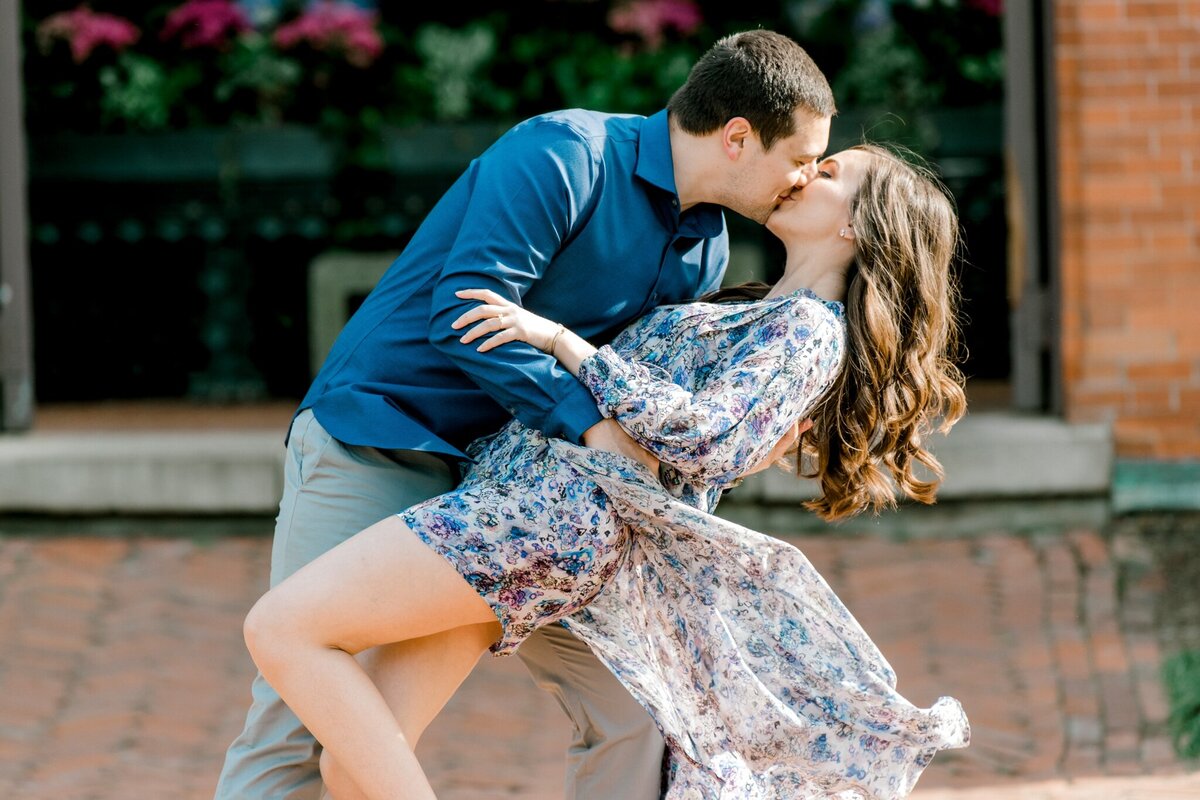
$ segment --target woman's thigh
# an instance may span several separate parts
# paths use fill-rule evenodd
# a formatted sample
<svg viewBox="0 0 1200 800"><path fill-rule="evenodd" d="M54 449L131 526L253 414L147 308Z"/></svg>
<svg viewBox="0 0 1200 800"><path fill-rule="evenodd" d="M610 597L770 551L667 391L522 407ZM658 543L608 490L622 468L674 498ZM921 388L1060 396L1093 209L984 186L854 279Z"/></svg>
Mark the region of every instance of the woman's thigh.
<svg viewBox="0 0 1200 800"><path fill-rule="evenodd" d="M274 629L292 637L356 654L370 647L424 637L466 625L491 624L498 639L501 629L490 607L449 563L423 543L400 519L393 515L356 534L298 570L262 598L264 616L271 619Z"/></svg>
<svg viewBox="0 0 1200 800"><path fill-rule="evenodd" d="M481 656L499 635L498 623L469 625L429 636L372 648L360 654L358 658L401 724L407 740L414 748L425 730L469 675Z"/></svg>
<svg viewBox="0 0 1200 800"><path fill-rule="evenodd" d="M372 648L357 655L358 660L377 687L400 724L406 741L415 748L421 735L470 673L481 655L497 635L498 623L469 625L429 636ZM366 796L326 750L321 758L321 772L327 788L321 800L366 800Z"/></svg>

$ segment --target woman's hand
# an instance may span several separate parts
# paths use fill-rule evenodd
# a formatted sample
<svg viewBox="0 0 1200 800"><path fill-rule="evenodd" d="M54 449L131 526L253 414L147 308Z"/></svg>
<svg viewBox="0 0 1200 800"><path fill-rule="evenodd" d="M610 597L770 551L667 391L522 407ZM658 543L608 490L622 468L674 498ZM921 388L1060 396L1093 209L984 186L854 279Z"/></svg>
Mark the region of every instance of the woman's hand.
<svg viewBox="0 0 1200 800"><path fill-rule="evenodd" d="M799 438L813 426L813 419L807 419L793 424L771 451L759 464L744 473L744 476L760 472L775 464L795 448Z"/></svg>
<svg viewBox="0 0 1200 800"><path fill-rule="evenodd" d="M502 344L514 341L526 342L547 353L560 329L560 325L535 314L489 290L482 289L456 291L456 296L463 299L478 300L482 303L460 316L451 326L456 330L478 322L460 338L460 342L467 344L485 335L494 334L475 349L480 352L485 352Z"/></svg>

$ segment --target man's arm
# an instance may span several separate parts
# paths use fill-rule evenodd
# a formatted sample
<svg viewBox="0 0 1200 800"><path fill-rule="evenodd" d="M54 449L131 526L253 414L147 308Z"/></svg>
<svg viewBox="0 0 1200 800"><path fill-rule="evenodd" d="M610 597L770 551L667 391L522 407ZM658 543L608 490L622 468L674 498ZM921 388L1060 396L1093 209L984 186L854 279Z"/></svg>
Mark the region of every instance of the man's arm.
<svg viewBox="0 0 1200 800"><path fill-rule="evenodd" d="M594 205L598 165L588 143L565 124L541 121L506 136L477 162L466 221L434 287L428 341L520 421L549 435L577 442L602 418L591 395L550 356L529 345L520 342L485 356L461 342L451 323L475 303L455 296L459 290L485 288L518 304L535 281L539 280L576 226L585 222Z"/></svg>

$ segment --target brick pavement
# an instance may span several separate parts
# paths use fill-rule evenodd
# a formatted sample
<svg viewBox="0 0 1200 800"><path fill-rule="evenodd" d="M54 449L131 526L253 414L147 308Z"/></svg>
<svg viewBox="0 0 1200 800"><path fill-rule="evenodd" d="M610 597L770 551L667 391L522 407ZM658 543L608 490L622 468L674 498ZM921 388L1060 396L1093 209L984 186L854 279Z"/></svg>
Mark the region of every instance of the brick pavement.
<svg viewBox="0 0 1200 800"><path fill-rule="evenodd" d="M915 798L1019 800L1137 800L1200 796L1200 778L1175 761L1163 730L1166 708L1157 675L1163 645L1155 627L1160 578L1135 538L1110 542L1093 530L1024 537L1003 535L906 541L846 535L795 538L888 656L900 677L900 690L924 706L943 693L962 699L974 726L971 748L941 754L927 771ZM3 535L0 525L0 714L0 798L47 799L209 798L225 747L241 726L251 669L240 638L240 619L264 586L270 543L264 536L169 538L140 537L138 522L109 526L129 535L119 537ZM534 688L516 659L485 660L421 744L421 755L444 800L491 798L546 800L559 797L568 725L550 698Z"/></svg>

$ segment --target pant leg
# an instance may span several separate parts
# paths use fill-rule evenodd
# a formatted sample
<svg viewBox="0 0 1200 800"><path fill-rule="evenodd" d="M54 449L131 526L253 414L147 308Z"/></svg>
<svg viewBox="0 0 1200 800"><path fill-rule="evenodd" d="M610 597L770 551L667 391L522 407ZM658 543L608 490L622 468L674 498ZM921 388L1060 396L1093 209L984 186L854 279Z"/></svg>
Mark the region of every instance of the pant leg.
<svg viewBox="0 0 1200 800"><path fill-rule="evenodd" d="M552 624L540 629L523 642L517 651L539 687L554 695L575 726L575 736L568 753L565 799L570 800L659 800L664 743L654 722L610 671L600 662L586 645L560 625Z"/></svg>
<svg viewBox="0 0 1200 800"><path fill-rule="evenodd" d="M426 454L396 454L394 459L372 448L347 447L333 439L307 410L293 422L284 468L285 485L273 543L270 583L276 585L305 564L357 532L394 513L452 488L455 482L447 465ZM315 741L260 674L251 685L252 702L242 734L230 745L216 791L216 800L317 800L321 790L318 766L319 750Z"/></svg>

